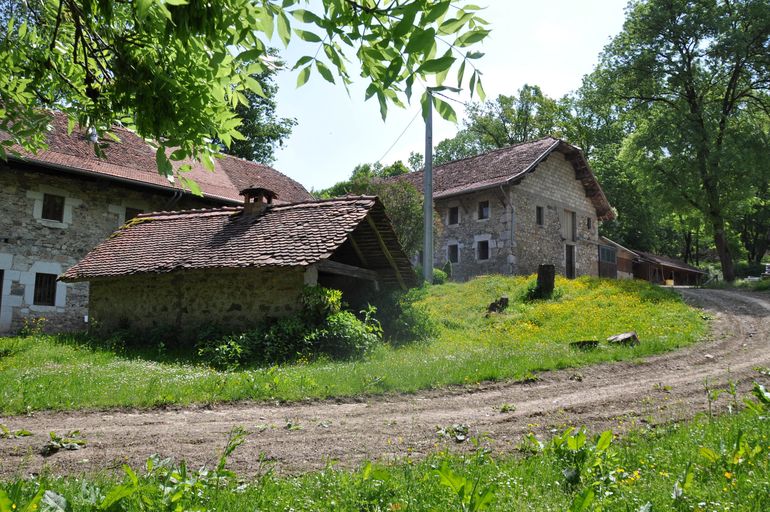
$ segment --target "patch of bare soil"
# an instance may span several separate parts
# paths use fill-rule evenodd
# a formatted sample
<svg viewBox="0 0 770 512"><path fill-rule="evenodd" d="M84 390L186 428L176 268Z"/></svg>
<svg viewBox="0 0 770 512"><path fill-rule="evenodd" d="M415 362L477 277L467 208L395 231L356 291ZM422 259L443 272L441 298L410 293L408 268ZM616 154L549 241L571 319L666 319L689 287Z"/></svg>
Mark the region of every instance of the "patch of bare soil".
<svg viewBox="0 0 770 512"><path fill-rule="evenodd" d="M44 412L0 419L13 429L27 429L36 434L30 437L0 441L0 477L22 476L47 469L56 474L75 474L120 468L124 462L139 468L151 453L186 460L194 466L214 463L232 427L242 426L252 433L232 457L230 467L247 476L262 469L260 459L271 459L278 471L291 473L317 469L334 460L344 467L353 467L368 459L388 461L405 457L422 457L444 445L453 450L469 450L469 444L437 437L436 429L454 424L468 424L472 435L486 435L491 448L498 453L511 452L528 431L544 434L567 425L585 425L594 430L610 428L620 432L646 424L683 420L707 409L705 385L719 387L735 381L741 393L747 393L758 374L753 368L770 366L770 300L766 295L720 290L681 289L685 299L715 316L709 339L688 348L634 362L615 363L543 373L539 381L527 384L502 383L369 399L359 403L325 401L303 404L278 405L247 403L220 406L143 411L120 410L101 412ZM86 449L60 452L45 458L38 454L50 431L65 432L78 429L88 441ZM723 393L713 407L723 413L731 403L731 397ZM502 404L515 404L515 411L501 412Z"/></svg>

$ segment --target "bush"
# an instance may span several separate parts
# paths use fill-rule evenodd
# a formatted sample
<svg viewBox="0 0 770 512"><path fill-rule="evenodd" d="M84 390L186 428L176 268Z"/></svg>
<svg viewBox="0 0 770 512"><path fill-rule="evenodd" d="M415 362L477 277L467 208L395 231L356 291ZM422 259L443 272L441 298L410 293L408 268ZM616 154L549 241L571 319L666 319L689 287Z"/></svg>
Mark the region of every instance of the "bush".
<svg viewBox="0 0 770 512"><path fill-rule="evenodd" d="M447 273L442 270L438 268L434 268L433 273L433 284L438 285L446 283L448 277Z"/></svg>
<svg viewBox="0 0 770 512"><path fill-rule="evenodd" d="M273 321L262 330L257 330L253 332L254 345L252 349L256 360L262 362L267 362L271 363L291 360L312 351L312 345L306 338L310 327L306 316L301 314L282 317Z"/></svg>
<svg viewBox="0 0 770 512"><path fill-rule="evenodd" d="M339 313L342 309L342 291L318 286L314 287L305 286L301 299L303 309L303 313L307 314L312 322L319 323L329 316Z"/></svg>
<svg viewBox="0 0 770 512"><path fill-rule="evenodd" d="M349 358L363 356L373 348L381 339L381 329L378 323L367 315L367 321L361 321L352 313L348 311L340 311L329 316L322 327L311 332L307 337L311 344L320 352L335 358Z"/></svg>
<svg viewBox="0 0 770 512"><path fill-rule="evenodd" d="M245 346L246 334L230 336L224 338L202 341L197 344L197 352L199 356L207 361L212 366L218 369L225 370L233 370L240 366L247 357L248 350Z"/></svg>
<svg viewBox="0 0 770 512"><path fill-rule="evenodd" d="M419 342L426 341L434 337L437 332L437 325L424 308L415 304L426 295L426 288L417 288L406 292L395 292L386 297L380 299L377 304L379 313L379 318L385 336L391 344L396 346L411 342Z"/></svg>

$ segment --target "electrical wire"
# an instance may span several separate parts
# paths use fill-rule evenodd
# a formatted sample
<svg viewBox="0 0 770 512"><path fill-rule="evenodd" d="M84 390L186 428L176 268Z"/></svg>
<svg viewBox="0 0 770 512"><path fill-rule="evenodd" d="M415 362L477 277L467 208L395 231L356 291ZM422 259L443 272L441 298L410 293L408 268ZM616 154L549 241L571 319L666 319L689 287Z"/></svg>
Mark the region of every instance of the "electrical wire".
<svg viewBox="0 0 770 512"><path fill-rule="evenodd" d="M405 134L410 127L421 112L421 108L418 108L415 114L401 133L391 145L385 152L376 162L381 162L389 153L395 146Z"/></svg>

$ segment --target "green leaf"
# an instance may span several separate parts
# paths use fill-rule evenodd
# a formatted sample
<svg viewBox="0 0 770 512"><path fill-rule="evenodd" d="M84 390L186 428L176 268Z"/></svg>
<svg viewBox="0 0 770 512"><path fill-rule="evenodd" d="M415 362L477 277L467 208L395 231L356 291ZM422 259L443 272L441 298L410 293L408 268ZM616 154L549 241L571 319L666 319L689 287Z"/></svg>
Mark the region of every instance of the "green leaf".
<svg viewBox="0 0 770 512"><path fill-rule="evenodd" d="M310 76L312 70L311 66L306 66L308 67L303 68L298 75L297 82L297 86L298 88L305 84L308 80Z"/></svg>
<svg viewBox="0 0 770 512"><path fill-rule="evenodd" d="M291 31L290 22L284 11L280 11L278 18L278 23L277 27L279 36L285 47L288 47L291 37Z"/></svg>
<svg viewBox="0 0 770 512"><path fill-rule="evenodd" d="M602 432L596 444L596 451L601 453L607 450L611 444L613 439L613 433L608 430L603 432Z"/></svg>
<svg viewBox="0 0 770 512"><path fill-rule="evenodd" d="M156 163L159 174L165 176L169 176L173 174L173 168L168 158L165 153L165 149L162 145L157 148L156 153Z"/></svg>
<svg viewBox="0 0 770 512"><path fill-rule="evenodd" d="M439 73L448 70L452 65L456 59L450 55L446 54L439 58L425 61L418 69L420 72L429 73Z"/></svg>
<svg viewBox="0 0 770 512"><path fill-rule="evenodd" d="M448 10L450 6L451 0L446 0L435 5L422 19L423 25L427 25L436 21L444 15Z"/></svg>
<svg viewBox="0 0 770 512"><path fill-rule="evenodd" d="M164 0L164 3L169 5L176 6L184 5L188 5L188 0Z"/></svg>
<svg viewBox="0 0 770 512"><path fill-rule="evenodd" d="M455 45L461 47L465 47L479 42L486 38L489 34L491 30L481 29L468 32L458 37L455 41Z"/></svg>
<svg viewBox="0 0 770 512"><path fill-rule="evenodd" d="M404 53L427 53L430 49L435 41L436 32L434 28L430 28L426 30L418 29L415 30L404 49Z"/></svg>
<svg viewBox="0 0 770 512"><path fill-rule="evenodd" d="M584 491L577 495L573 501L569 509L569 512L584 512L588 510L591 506L595 498L594 490L590 487L587 487Z"/></svg>
<svg viewBox="0 0 770 512"><path fill-rule="evenodd" d="M297 61L292 68L292 70L296 70L300 67L305 65L313 60L313 57L309 56L304 56L297 60Z"/></svg>
<svg viewBox="0 0 770 512"><path fill-rule="evenodd" d="M137 490L136 486L123 484L112 488L98 507L103 510L107 510L117 503L125 498L132 496Z"/></svg>
<svg viewBox="0 0 770 512"><path fill-rule="evenodd" d="M717 462L720 458L718 454L713 450L709 448L705 447L700 447L699 452L705 459L711 463Z"/></svg>
<svg viewBox="0 0 770 512"><path fill-rule="evenodd" d="M313 32L300 29L294 29L294 31L302 40L310 42L321 42L322 40L320 36Z"/></svg>
<svg viewBox="0 0 770 512"><path fill-rule="evenodd" d="M0 512L15 512L12 507L13 507L13 503L10 499L6 492L2 489L0 489Z"/></svg>
<svg viewBox="0 0 770 512"><path fill-rule="evenodd" d="M335 81L332 72L320 61L316 61L316 66L319 72L323 78L327 81L331 83L335 83Z"/></svg>
<svg viewBox="0 0 770 512"><path fill-rule="evenodd" d="M452 34L456 32L469 21L474 17L474 13L465 13L458 18L454 18L447 20L439 26L439 33L444 34Z"/></svg>
<svg viewBox="0 0 770 512"><path fill-rule="evenodd" d="M478 95L480 100L483 101L486 99L486 94L483 88L480 78L478 78L476 84L476 91Z"/></svg>
<svg viewBox="0 0 770 512"><path fill-rule="evenodd" d="M322 21L317 15L310 11L303 9L297 9L291 12L292 16L299 21L306 23L313 23L317 25L321 25Z"/></svg>
<svg viewBox="0 0 770 512"><path fill-rule="evenodd" d="M244 80L245 85L253 92L263 98L267 98L267 97L263 89L261 84L255 79L253 77L247 76Z"/></svg>
<svg viewBox="0 0 770 512"><path fill-rule="evenodd" d="M190 191L193 195L201 197L203 196L202 191L200 187L196 181L190 178L186 177L180 177L180 183L182 187Z"/></svg>

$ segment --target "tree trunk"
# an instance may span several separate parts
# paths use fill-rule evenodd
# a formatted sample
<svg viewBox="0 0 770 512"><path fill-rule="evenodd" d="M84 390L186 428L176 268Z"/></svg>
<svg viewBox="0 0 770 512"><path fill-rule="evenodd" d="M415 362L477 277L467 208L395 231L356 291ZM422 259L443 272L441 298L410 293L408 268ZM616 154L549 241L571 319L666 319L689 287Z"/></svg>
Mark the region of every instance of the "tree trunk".
<svg viewBox="0 0 770 512"><path fill-rule="evenodd" d="M714 234L714 241L720 261L724 281L733 282L735 279L735 271L732 258L725 233L725 226L724 219L720 216L713 216L711 220Z"/></svg>

